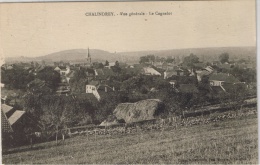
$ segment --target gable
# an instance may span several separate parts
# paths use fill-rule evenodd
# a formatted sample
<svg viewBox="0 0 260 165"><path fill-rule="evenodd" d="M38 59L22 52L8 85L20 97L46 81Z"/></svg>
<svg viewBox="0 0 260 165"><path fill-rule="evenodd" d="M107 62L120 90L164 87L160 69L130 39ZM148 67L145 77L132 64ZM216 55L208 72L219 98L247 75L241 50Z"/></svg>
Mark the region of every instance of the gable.
<svg viewBox="0 0 260 165"><path fill-rule="evenodd" d="M13 130L4 112L3 111L2 109L1 111L1 127L3 132L7 133L10 132L8 133L13 132Z"/></svg>

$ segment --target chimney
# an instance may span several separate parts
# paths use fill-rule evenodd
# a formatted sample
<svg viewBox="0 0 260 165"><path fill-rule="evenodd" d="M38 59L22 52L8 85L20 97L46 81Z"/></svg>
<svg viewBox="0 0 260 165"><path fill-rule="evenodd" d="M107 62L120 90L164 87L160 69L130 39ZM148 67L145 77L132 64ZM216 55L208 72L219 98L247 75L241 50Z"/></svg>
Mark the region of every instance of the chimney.
<svg viewBox="0 0 260 165"><path fill-rule="evenodd" d="M107 92L107 87L105 85L105 92Z"/></svg>
<svg viewBox="0 0 260 165"><path fill-rule="evenodd" d="M115 91L114 85L113 87L113 91Z"/></svg>

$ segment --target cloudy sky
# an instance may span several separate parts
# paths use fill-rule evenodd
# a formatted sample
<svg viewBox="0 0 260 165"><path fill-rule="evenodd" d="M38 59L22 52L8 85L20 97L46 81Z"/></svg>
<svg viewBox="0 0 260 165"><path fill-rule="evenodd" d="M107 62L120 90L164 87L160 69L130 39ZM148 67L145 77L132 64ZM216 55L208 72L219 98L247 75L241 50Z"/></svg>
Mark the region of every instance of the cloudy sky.
<svg viewBox="0 0 260 165"><path fill-rule="evenodd" d="M112 52L172 49L204 47L254 46L256 45L255 4L255 0L242 0L240 1L217 1L153 2L98 2L28 3L18 3L0 4L0 55L6 57L25 56L32 57L44 55L62 50L73 49L100 49ZM172 12L172 15L164 16L153 15L137 16L120 16L120 12L130 13L133 12L142 12L146 13L153 12ZM113 12L119 15L113 16L85 16L85 12Z"/></svg>

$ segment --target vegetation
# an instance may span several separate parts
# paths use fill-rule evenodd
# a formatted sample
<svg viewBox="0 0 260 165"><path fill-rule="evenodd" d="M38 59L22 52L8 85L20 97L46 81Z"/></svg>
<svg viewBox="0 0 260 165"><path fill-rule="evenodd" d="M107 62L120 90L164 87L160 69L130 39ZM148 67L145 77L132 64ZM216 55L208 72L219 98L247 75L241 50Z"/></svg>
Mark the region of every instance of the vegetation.
<svg viewBox="0 0 260 165"><path fill-rule="evenodd" d="M185 57L183 63L187 65L189 67L193 67L194 62L195 63L199 63L199 59L196 55L195 56L192 52L189 56Z"/></svg>
<svg viewBox="0 0 260 165"><path fill-rule="evenodd" d="M250 115L218 122L214 122L209 124L186 127L180 127L176 129L169 129L140 132L124 135L104 135L96 136L79 136L65 140L64 145L56 146L54 142L43 143L34 145L32 149L25 147L17 148L8 150L8 155L3 154L3 163L8 164L29 164L36 163L51 164L55 163L66 164L78 164L82 163L86 164L163 164L210 164L214 163L219 164L255 164L258 162L257 137L257 115Z"/></svg>
<svg viewBox="0 0 260 165"><path fill-rule="evenodd" d="M222 64L226 62L229 62L229 54L227 53L222 53L219 57L219 59Z"/></svg>
<svg viewBox="0 0 260 165"><path fill-rule="evenodd" d="M135 67L124 68L120 66L120 62L116 61L114 66L110 66L112 71L100 79L116 91L108 94L104 94L99 101L93 96L86 94L86 85L93 79L99 82L99 78L95 79L96 78L94 69L110 69L103 66L109 66L107 59L104 65L98 62L93 63L93 68L88 68L76 66L70 76L69 85L64 82L65 78L55 71L53 67L46 66L42 69L38 63L26 69L18 65L14 65L12 69L6 69L2 67L2 77L1 82L7 86L3 90L15 91L19 91L17 95L7 97L6 103L10 103L15 99L15 104L11 105L16 108L23 109L39 123L42 127L40 131L50 132L46 137L52 136L60 130L64 128L90 124L99 124L113 113L114 109L119 103L130 102L135 102L146 99L160 99L165 105L168 115L182 115L184 111L195 111L196 108L211 104L221 103L225 104L230 102L234 102L240 105L247 96L255 94L256 86L251 85L256 82L256 70L252 69L245 69L238 66L233 66L228 69L215 67L216 72L220 72L232 74L239 80L253 86L250 90L246 89L244 83L233 87L230 92L217 94L211 89L208 75L203 76L199 83L196 73L193 76L190 70L199 68L201 63L197 55L191 54L183 59L183 63L178 66L186 73L182 76L176 75L164 80L162 76L145 75L141 73L144 66L149 66L161 73L166 70L152 65L157 62L165 62L173 65L176 61L180 61L179 58L167 57L160 57L150 54L140 58L140 63ZM58 94L55 92L58 87L65 84L70 87L71 91L67 95ZM188 91L182 92L179 87L184 84L187 85L193 85L196 91ZM225 53L219 56L220 62L224 63L229 61L229 55ZM175 82L174 86L168 82L172 80ZM248 62L245 60L239 62L242 63ZM61 77L63 78L61 84Z"/></svg>
<svg viewBox="0 0 260 165"><path fill-rule="evenodd" d="M5 84L8 89L25 89L28 83L32 81L34 79L34 75L30 73L25 69L21 68L22 67L16 66L14 65L13 69L7 70L2 70L1 75L1 82Z"/></svg>

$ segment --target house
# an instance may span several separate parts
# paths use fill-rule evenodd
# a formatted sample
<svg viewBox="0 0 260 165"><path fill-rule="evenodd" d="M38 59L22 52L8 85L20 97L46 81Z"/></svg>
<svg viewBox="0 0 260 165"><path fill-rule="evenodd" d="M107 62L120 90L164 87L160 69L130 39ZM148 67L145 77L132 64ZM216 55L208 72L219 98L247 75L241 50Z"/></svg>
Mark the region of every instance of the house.
<svg viewBox="0 0 260 165"><path fill-rule="evenodd" d="M101 93L115 92L114 91L115 89L105 84L100 83L99 81L94 81L94 80L92 81L88 84L86 86L86 93L91 93L96 97L98 101L101 99Z"/></svg>
<svg viewBox="0 0 260 165"><path fill-rule="evenodd" d="M57 66L57 68L56 66L54 70L58 72L59 73L61 73L59 74L64 76L67 75L70 71L70 66L65 66L67 67L63 66Z"/></svg>
<svg viewBox="0 0 260 165"><path fill-rule="evenodd" d="M225 93L228 89L228 87L238 84L241 84L241 82L236 78L232 75L227 73L214 73L209 76L209 78L210 86L215 87L220 87ZM244 84L243 82L242 84ZM226 85L226 89L225 87Z"/></svg>
<svg viewBox="0 0 260 165"><path fill-rule="evenodd" d="M173 68L175 69L168 69L165 71L164 72L164 79L167 79L173 76L184 76L184 70L180 68L176 67Z"/></svg>
<svg viewBox="0 0 260 165"><path fill-rule="evenodd" d="M38 65L31 70L30 69L29 67L29 72L31 72L32 71L34 75L38 75L37 74L45 69L45 66L39 65Z"/></svg>
<svg viewBox="0 0 260 165"><path fill-rule="evenodd" d="M154 69L155 68L149 67L144 67L143 70L144 71L143 74L148 75L156 75L161 76L161 73Z"/></svg>
<svg viewBox="0 0 260 165"><path fill-rule="evenodd" d="M14 111L14 112L8 119L9 122L11 126L14 126L16 122L18 122L22 117L25 113L26 112L21 110L18 110Z"/></svg>
<svg viewBox="0 0 260 165"><path fill-rule="evenodd" d="M177 81L175 80L170 80L169 82L172 86L174 89L177 83Z"/></svg>
<svg viewBox="0 0 260 165"><path fill-rule="evenodd" d="M71 78L73 78L75 73L75 71L71 71L66 75L65 79L66 78L67 83L69 83Z"/></svg>
<svg viewBox="0 0 260 165"><path fill-rule="evenodd" d="M86 68L86 73L88 81L92 80L95 76L95 70L91 68Z"/></svg>
<svg viewBox="0 0 260 165"><path fill-rule="evenodd" d="M66 78L64 76L62 80L64 80L60 83L59 83L57 88L56 93L61 94L66 94L70 93L71 89L68 83L67 82Z"/></svg>
<svg viewBox="0 0 260 165"><path fill-rule="evenodd" d="M39 124L32 120L32 118L27 115L25 111L21 110L14 110L14 108L10 106L5 104L1 104L1 114L2 134L2 141L3 145L7 145L14 144L13 142L20 144L23 144L27 139L26 134L39 130ZM32 132L27 132L30 131Z"/></svg>
<svg viewBox="0 0 260 165"><path fill-rule="evenodd" d="M9 122L7 117L2 108L1 113L1 123L2 137L5 137L3 136L6 132L6 134L14 132L13 131L13 130L10 123Z"/></svg>
<svg viewBox="0 0 260 165"><path fill-rule="evenodd" d="M196 75L197 75L198 82L202 82L201 81L203 77L204 76L208 76L212 73L206 70L202 70L200 71L196 71Z"/></svg>
<svg viewBox="0 0 260 165"><path fill-rule="evenodd" d="M15 111L13 107L5 104L1 104L1 110L3 111L7 118L9 118L14 112Z"/></svg>
<svg viewBox="0 0 260 165"><path fill-rule="evenodd" d="M2 144L2 148L6 147L4 146L9 146L12 142L13 137L12 135L14 131L13 130L10 123L9 123L8 119L6 115L1 108L1 132Z"/></svg>
<svg viewBox="0 0 260 165"><path fill-rule="evenodd" d="M205 68L204 69L209 72L213 72L214 70L214 68L210 66L208 66Z"/></svg>
<svg viewBox="0 0 260 165"><path fill-rule="evenodd" d="M175 76L179 75L179 72L176 70L169 70L167 69L164 73L164 79L167 79L173 76Z"/></svg>
<svg viewBox="0 0 260 165"><path fill-rule="evenodd" d="M27 88L31 91L33 92L40 91L52 92L52 90L45 81L41 80L37 78L27 84Z"/></svg>
<svg viewBox="0 0 260 165"><path fill-rule="evenodd" d="M104 69L96 69L94 70L95 74L95 79L100 81L103 82L109 79L110 79L111 76L115 76L115 73L111 70L113 69L106 68L102 68Z"/></svg>

